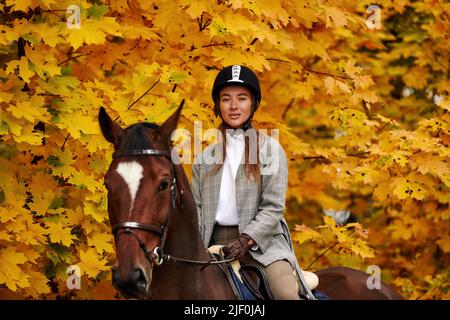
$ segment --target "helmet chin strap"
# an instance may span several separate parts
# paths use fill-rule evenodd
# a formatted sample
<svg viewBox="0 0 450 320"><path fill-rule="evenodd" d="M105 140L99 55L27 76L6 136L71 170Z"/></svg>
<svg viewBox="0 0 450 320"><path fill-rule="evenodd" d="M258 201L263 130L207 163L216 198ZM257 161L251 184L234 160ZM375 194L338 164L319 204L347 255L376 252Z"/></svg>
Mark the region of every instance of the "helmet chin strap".
<svg viewBox="0 0 450 320"><path fill-rule="evenodd" d="M230 128L235 129L233 130L241 129L245 132L246 131L251 128L252 128L252 120L254 112L253 109L250 115L246 121L238 128L233 128L224 120L220 111L219 109L219 115L224 123Z"/></svg>
<svg viewBox="0 0 450 320"><path fill-rule="evenodd" d="M252 128L252 118L253 114L251 114L244 124L240 127L244 132L251 128Z"/></svg>

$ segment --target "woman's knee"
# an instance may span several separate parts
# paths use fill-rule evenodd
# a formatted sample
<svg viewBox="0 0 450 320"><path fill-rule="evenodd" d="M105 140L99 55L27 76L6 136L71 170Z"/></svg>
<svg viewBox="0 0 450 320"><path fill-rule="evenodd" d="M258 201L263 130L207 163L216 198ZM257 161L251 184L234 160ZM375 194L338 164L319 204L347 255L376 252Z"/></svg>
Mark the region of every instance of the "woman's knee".
<svg viewBox="0 0 450 320"><path fill-rule="evenodd" d="M269 283L273 295L276 300L296 300L300 299L298 292L298 282L294 271L289 262L284 260L282 261L276 261L268 266L266 268L266 274L268 278Z"/></svg>

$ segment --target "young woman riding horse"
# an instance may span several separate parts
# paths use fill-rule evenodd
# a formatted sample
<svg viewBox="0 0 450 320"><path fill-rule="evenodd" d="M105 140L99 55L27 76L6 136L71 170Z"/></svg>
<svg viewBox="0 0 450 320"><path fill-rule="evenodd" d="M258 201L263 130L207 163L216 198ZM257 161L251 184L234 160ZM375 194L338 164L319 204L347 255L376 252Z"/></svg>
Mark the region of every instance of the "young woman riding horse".
<svg viewBox="0 0 450 320"><path fill-rule="evenodd" d="M108 214L115 240L117 260L114 265L112 278L114 286L126 296L151 299L232 299L236 297L222 270L213 262L205 244L212 242L228 244L225 250L229 257L252 257L267 266L276 261L289 261L279 270L281 277L291 277L287 274L299 268L290 248L290 239L282 214L287 171L287 165L284 152L279 144L271 143L272 149L281 159L277 176L261 176L260 185L244 176L240 167L236 172L236 163L232 159L228 168L228 186L236 174L236 208L246 212L246 216L231 217L225 208L231 203L224 203L220 198L222 180L219 174L207 178L205 164L194 166L194 186L196 203L187 178L180 161L174 161L170 142L171 136L177 126L184 103L161 125L143 122L132 125L124 129L112 120L104 108L100 108L99 123L104 136L114 147L113 159L103 181L108 191ZM402 299L393 289L381 281L381 287L374 290L368 288L367 282L369 274L343 266L316 271L320 279L318 289L333 299ZM260 98L257 94L252 98L252 88L227 86L217 92L225 97L217 110L231 126L246 128ZM279 297L296 297L296 286L289 284L289 291L281 290ZM228 140L238 150L243 148L238 136L231 135ZM245 81L237 70L232 68L231 79ZM260 170L272 167L264 156ZM236 159L236 151L230 151L227 158ZM261 192L260 203L256 204L255 195ZM237 228L226 226L228 221L237 224ZM222 211L216 217L214 207ZM252 101L249 115L248 100ZM235 103L247 106L236 108ZM217 203L211 201L215 197ZM265 256L270 250L272 254Z"/></svg>
<svg viewBox="0 0 450 320"><path fill-rule="evenodd" d="M273 139L256 131L252 126L252 118L261 103L261 91L259 81L255 73L245 66L233 65L225 68L218 73L214 82L212 93L215 115L221 117L222 121L219 128L223 141L205 150L193 166L192 187L199 217L201 233L204 244L208 246L215 244L225 245L224 249L225 257L239 259L243 262L259 263L265 271L274 299L299 299L299 289L303 287L300 277L302 273L294 253L291 239L287 224L283 216L285 205L288 175L288 165L285 153L281 145ZM217 165L205 164L204 155L214 151L222 154ZM303 294L308 294L313 298L311 291L303 290ZM272 151L271 157L262 150ZM274 170L264 170L272 164ZM251 163L252 150L255 162Z"/></svg>

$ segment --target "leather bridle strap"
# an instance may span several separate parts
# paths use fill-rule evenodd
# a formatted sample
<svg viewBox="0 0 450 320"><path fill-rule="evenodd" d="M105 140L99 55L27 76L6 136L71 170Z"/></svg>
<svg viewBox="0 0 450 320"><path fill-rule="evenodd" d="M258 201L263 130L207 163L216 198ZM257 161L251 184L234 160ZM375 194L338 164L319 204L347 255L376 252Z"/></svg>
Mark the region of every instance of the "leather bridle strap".
<svg viewBox="0 0 450 320"><path fill-rule="evenodd" d="M124 234L125 233L132 235L135 238L139 244L140 248L144 251L145 256L151 265L155 260L157 265L162 263L162 259L159 255L158 252L149 250L148 249L146 245L130 228L124 228L126 229L122 229ZM116 232L115 236L119 230L118 228ZM117 236L115 237L116 241L117 241Z"/></svg>
<svg viewBox="0 0 450 320"><path fill-rule="evenodd" d="M170 152L161 150L149 149L142 149L140 150L133 150L125 152L114 152L113 154L113 158L122 157L134 156L147 155L164 156L168 157L172 164Z"/></svg>
<svg viewBox="0 0 450 320"><path fill-rule="evenodd" d="M125 222L116 224L112 227L112 231L115 235L119 229L138 229L147 231L155 233L159 235L160 236L162 236L163 232L163 226L150 225L137 222L132 222L128 221L130 222Z"/></svg>

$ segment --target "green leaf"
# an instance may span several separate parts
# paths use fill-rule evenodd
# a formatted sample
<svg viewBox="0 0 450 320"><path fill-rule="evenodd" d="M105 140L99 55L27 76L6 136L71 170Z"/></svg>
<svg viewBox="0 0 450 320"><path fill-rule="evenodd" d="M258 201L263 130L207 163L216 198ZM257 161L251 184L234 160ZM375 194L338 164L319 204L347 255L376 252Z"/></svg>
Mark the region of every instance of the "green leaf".
<svg viewBox="0 0 450 320"><path fill-rule="evenodd" d="M179 72L175 72L168 79L170 83L176 83L176 84L184 82L184 81L188 76L188 74L187 73Z"/></svg>
<svg viewBox="0 0 450 320"><path fill-rule="evenodd" d="M0 135L7 134L9 132L9 128L8 124L5 120L1 120L0 123Z"/></svg>
<svg viewBox="0 0 450 320"><path fill-rule="evenodd" d="M68 66L61 68L61 72L62 76L68 76L72 75L73 70L71 66Z"/></svg>
<svg viewBox="0 0 450 320"><path fill-rule="evenodd" d="M54 266L63 261L64 257L67 257L69 254L69 252L65 246L54 243L51 244L46 246L46 248L45 252L48 258L52 261L53 265L47 267L53 268L54 270ZM50 274L53 270L49 270Z"/></svg>
<svg viewBox="0 0 450 320"><path fill-rule="evenodd" d="M60 197L54 198L51 204L50 205L49 209L57 209L63 207L64 203L64 199L61 195Z"/></svg>
<svg viewBox="0 0 450 320"><path fill-rule="evenodd" d="M55 262L52 258L56 257L57 259L57 256L53 254L50 257L48 253L47 254L48 258L49 257L51 261L47 261L49 262L45 265L44 270L45 276L49 279L54 278L56 274L55 265L58 262Z"/></svg>
<svg viewBox="0 0 450 320"><path fill-rule="evenodd" d="M17 154L17 150L15 146L13 145L8 144L0 142L0 157L3 158L10 160ZM3 122L2 120L0 123L0 134L2 134L1 125ZM7 127L7 122L6 125Z"/></svg>
<svg viewBox="0 0 450 320"><path fill-rule="evenodd" d="M60 161L58 157L53 155L50 155L47 159L48 164L51 166L58 167L62 167L63 165Z"/></svg>
<svg viewBox="0 0 450 320"><path fill-rule="evenodd" d="M94 5L88 9L88 17L91 18L100 19L108 10L108 6L104 5L99 5L101 6Z"/></svg>

